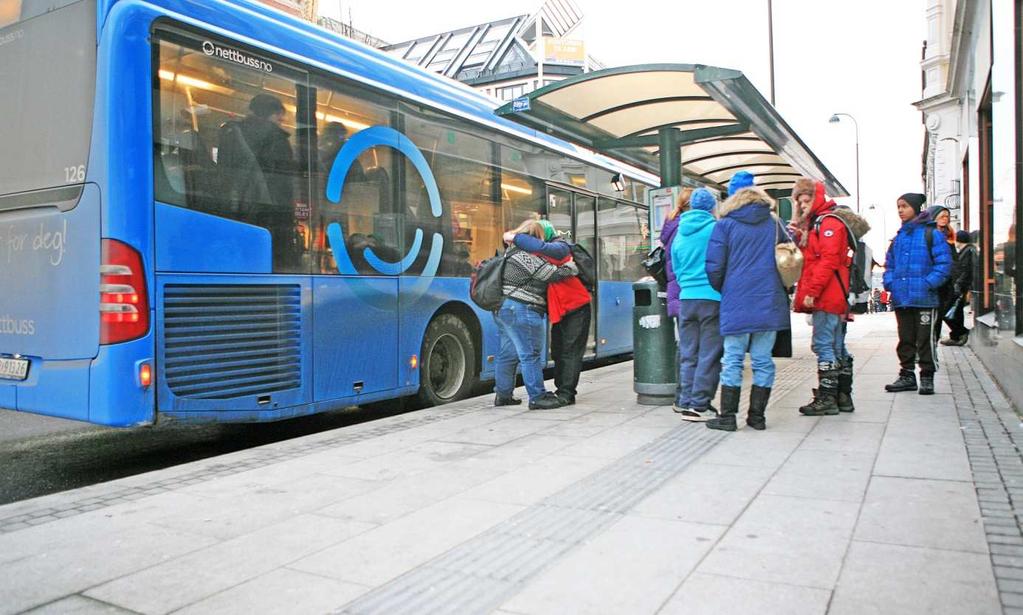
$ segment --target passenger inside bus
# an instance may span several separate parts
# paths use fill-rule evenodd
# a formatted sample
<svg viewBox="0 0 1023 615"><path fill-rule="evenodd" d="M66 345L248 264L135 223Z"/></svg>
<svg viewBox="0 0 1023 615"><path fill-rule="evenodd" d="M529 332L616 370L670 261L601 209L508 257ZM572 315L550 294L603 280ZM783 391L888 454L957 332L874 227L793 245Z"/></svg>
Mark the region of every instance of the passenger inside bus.
<svg viewBox="0 0 1023 615"><path fill-rule="evenodd" d="M249 112L243 119L227 121L219 130L217 164L221 182L222 210L227 216L243 218L270 231L274 247L274 268L292 268L299 255L294 219L294 196L293 175L297 168L290 141L290 136L281 126L285 113L285 108L279 99L269 94L262 93L254 96L249 102Z"/></svg>

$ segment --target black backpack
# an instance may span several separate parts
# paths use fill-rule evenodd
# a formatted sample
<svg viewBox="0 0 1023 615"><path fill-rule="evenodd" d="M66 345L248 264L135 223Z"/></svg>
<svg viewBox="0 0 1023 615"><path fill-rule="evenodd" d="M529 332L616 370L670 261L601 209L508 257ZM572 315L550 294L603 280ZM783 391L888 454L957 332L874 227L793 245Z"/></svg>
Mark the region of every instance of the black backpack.
<svg viewBox="0 0 1023 615"><path fill-rule="evenodd" d="M578 270L577 277L584 286L592 290L596 282L596 267L595 262L592 256L584 247L579 244L574 243L570 245L571 256Z"/></svg>
<svg viewBox="0 0 1023 615"><path fill-rule="evenodd" d="M507 253L482 260L476 267L471 275L470 284L470 297L473 302L482 309L493 312L499 310L504 300L503 287L503 276Z"/></svg>

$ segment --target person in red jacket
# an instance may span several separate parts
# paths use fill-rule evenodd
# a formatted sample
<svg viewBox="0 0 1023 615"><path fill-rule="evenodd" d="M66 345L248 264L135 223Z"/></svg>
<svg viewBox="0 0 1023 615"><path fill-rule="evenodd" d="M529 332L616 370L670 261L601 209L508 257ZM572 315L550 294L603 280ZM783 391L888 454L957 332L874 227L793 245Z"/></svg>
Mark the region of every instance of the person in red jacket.
<svg viewBox="0 0 1023 615"><path fill-rule="evenodd" d="M863 235L866 223L847 208L841 208L825 196L824 184L802 177L794 186L792 196L800 215L794 225L804 259L804 264L794 300L794 311L811 314L813 327L812 348L818 360L818 385L812 401L799 409L802 414L810 416L835 415L842 411L852 412L854 408L851 397L852 379L852 358L845 348L845 329L848 312L848 291L857 230Z"/></svg>
<svg viewBox="0 0 1023 615"><path fill-rule="evenodd" d="M551 355L554 362L554 380L556 388L555 394L563 405L573 405L576 401L577 390L592 317L590 292L578 277L574 276L547 284L547 304L549 320L551 324ZM543 240L524 234L513 235L509 238L521 249L539 255L555 266L560 266L571 260L571 245L556 230L548 220L539 220L545 235Z"/></svg>

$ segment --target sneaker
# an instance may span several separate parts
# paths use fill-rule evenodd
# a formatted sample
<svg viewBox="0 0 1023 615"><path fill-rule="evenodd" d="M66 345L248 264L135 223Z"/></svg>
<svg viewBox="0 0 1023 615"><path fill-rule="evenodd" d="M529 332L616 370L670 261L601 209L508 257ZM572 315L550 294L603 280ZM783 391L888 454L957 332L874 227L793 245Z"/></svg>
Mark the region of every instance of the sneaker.
<svg viewBox="0 0 1023 615"><path fill-rule="evenodd" d="M514 405L520 405L522 402L522 400L513 396L506 396L496 395L493 405L496 407Z"/></svg>
<svg viewBox="0 0 1023 615"><path fill-rule="evenodd" d="M717 412L709 407L704 409L690 408L683 409L680 413L683 420L694 422L705 422L712 418L717 417Z"/></svg>
<svg viewBox="0 0 1023 615"><path fill-rule="evenodd" d="M932 377L921 376L918 394L923 395L934 395L934 381Z"/></svg>
<svg viewBox="0 0 1023 615"><path fill-rule="evenodd" d="M531 410L555 409L563 406L562 400L552 393L549 392L529 402L528 407Z"/></svg>
<svg viewBox="0 0 1023 615"><path fill-rule="evenodd" d="M673 412L680 414L683 414L690 411L688 407L680 405L677 402L673 404Z"/></svg>

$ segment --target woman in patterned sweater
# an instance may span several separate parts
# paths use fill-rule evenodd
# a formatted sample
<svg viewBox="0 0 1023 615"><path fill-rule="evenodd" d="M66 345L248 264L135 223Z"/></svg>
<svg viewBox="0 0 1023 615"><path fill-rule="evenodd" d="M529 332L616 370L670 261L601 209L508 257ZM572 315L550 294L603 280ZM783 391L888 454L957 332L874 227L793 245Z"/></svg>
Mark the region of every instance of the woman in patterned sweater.
<svg viewBox="0 0 1023 615"><path fill-rule="evenodd" d="M545 236L538 220L529 219L504 235L504 241L509 244L503 276L504 303L494 315L500 338L500 347L495 366L495 406L511 405L522 403L512 395L515 382L516 363L520 363L531 409L551 409L563 404L556 395L547 391L544 386L542 349L546 334L547 290L548 283L576 275L578 270L571 260L560 266L552 265L542 258L515 247L513 243L516 234L525 233L541 239Z"/></svg>

